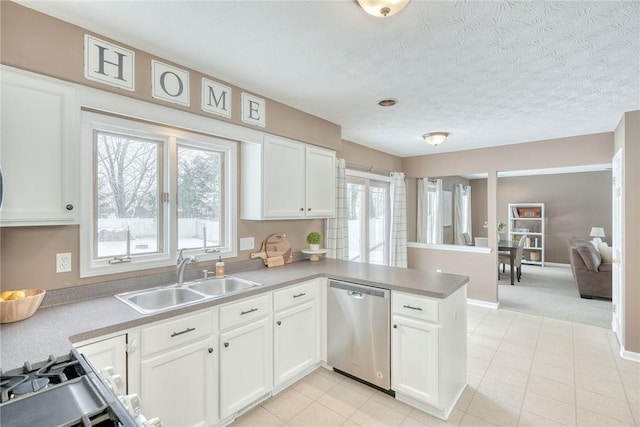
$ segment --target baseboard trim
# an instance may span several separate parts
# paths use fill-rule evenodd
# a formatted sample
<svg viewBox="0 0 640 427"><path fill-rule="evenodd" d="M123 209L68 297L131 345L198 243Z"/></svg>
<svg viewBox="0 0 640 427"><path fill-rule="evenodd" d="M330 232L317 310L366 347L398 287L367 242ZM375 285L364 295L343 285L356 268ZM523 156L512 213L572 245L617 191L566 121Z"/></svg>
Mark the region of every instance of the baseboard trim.
<svg viewBox="0 0 640 427"><path fill-rule="evenodd" d="M635 362L640 363L640 353L628 351L624 349L624 346L620 346L620 355L623 359Z"/></svg>
<svg viewBox="0 0 640 427"><path fill-rule="evenodd" d="M498 302L494 303L475 299L467 298L467 304L486 308L494 309L498 309L500 303Z"/></svg>

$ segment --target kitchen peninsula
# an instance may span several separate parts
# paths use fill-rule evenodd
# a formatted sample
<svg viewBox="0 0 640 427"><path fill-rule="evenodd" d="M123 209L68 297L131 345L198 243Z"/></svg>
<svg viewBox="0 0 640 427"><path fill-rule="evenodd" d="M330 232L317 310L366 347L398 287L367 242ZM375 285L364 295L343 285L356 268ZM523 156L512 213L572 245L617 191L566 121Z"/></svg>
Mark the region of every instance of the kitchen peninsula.
<svg viewBox="0 0 640 427"><path fill-rule="evenodd" d="M215 357L216 385L220 366L221 385L224 359L223 343L228 344L231 323L223 317L228 310L249 300L251 307L264 307L265 317L257 320L263 323L268 341L267 385L263 389L263 396L275 394L320 365L326 366L326 287L328 278L391 290L392 356L392 386L397 399L437 416L446 419L466 384L466 276L326 259L317 262L299 261L276 268L262 268L232 273L233 276L262 284L244 292L150 315L141 315L112 296L41 307L33 317L17 323L1 325L0 336L2 340L2 369L8 369L20 365L26 360L40 360L51 354L65 354L76 344L84 344L117 335L128 335L128 345L138 345L121 356L128 358L128 391L141 394L145 413L162 416L149 410L150 392L145 397L144 370L138 367L145 354L151 354L144 337L156 328L190 317L203 316L213 321L207 348ZM272 336L278 336L277 322L283 321L287 306L280 303L291 289L303 289L314 296L317 334L310 333L318 341L316 355L309 365L280 382L273 368L279 360ZM224 404L225 388L215 385L220 397L220 411L206 418L211 424L224 423L234 418L259 400L255 398L243 405ZM428 378L429 386L424 390L418 390L414 378ZM185 334L186 344L197 334ZM110 284L100 284L102 293ZM410 354L417 351L429 354ZM425 363L414 364L415 359ZM123 290L113 289L114 294Z"/></svg>

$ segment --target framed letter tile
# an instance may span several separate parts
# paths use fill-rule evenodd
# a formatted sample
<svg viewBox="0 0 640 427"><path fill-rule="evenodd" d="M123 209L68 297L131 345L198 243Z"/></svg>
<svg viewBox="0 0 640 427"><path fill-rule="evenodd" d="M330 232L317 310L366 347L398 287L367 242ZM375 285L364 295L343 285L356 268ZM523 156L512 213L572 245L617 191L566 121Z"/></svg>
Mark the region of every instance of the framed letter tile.
<svg viewBox="0 0 640 427"><path fill-rule="evenodd" d="M264 99L242 92L242 115L241 120L245 123L257 126L264 127L266 126L266 102Z"/></svg>
<svg viewBox="0 0 640 427"><path fill-rule="evenodd" d="M230 87L205 78L202 78L202 110L214 114L229 118L231 117L231 111L232 91Z"/></svg>
<svg viewBox="0 0 640 427"><path fill-rule="evenodd" d="M152 59L152 95L154 98L186 106L190 106L189 87L189 72L163 63Z"/></svg>
<svg viewBox="0 0 640 427"><path fill-rule="evenodd" d="M84 40L84 76L88 79L134 92L135 84L135 55L133 51L118 46L89 35L85 33Z"/></svg>

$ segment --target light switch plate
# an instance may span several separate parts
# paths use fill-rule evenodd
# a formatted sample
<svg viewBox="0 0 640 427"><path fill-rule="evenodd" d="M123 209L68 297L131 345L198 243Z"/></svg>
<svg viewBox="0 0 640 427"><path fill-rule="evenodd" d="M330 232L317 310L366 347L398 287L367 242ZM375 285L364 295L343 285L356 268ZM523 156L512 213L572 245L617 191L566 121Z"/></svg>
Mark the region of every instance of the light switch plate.
<svg viewBox="0 0 640 427"><path fill-rule="evenodd" d="M71 265L71 253L56 253L56 273L69 272L72 270Z"/></svg>
<svg viewBox="0 0 640 427"><path fill-rule="evenodd" d="M255 248L255 238L253 237L248 237L244 238L240 238L240 250L251 250Z"/></svg>

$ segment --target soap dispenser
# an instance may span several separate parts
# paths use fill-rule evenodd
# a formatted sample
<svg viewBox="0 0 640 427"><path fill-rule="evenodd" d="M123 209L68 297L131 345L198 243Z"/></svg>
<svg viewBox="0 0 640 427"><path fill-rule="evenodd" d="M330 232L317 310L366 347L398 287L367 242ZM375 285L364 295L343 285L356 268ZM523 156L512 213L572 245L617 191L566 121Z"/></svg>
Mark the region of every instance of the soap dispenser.
<svg viewBox="0 0 640 427"><path fill-rule="evenodd" d="M221 255L219 255L219 259L217 263L215 265L215 277L219 278L224 277L225 273L225 265L221 258Z"/></svg>

